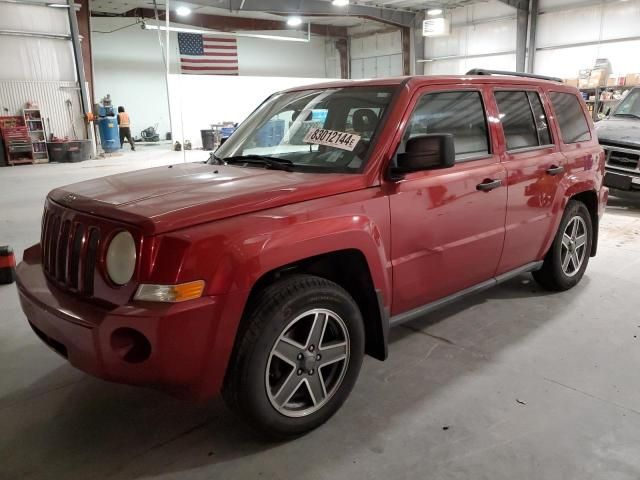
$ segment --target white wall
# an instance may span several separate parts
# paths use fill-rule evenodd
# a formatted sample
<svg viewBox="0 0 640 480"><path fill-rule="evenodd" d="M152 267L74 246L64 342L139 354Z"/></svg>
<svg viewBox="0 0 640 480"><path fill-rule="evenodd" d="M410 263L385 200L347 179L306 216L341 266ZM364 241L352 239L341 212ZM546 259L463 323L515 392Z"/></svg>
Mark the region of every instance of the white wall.
<svg viewBox="0 0 640 480"><path fill-rule="evenodd" d="M376 33L368 35L362 35L352 36L350 40L351 78L356 79L386 77L403 75L403 58L401 30L394 30Z"/></svg>
<svg viewBox="0 0 640 480"><path fill-rule="evenodd" d="M482 67L492 69L515 70L516 64L515 53L503 54L515 50L516 38L516 29L515 10L501 2L493 0L486 3L457 8L447 13L452 26L450 35L435 37L425 38L425 59L435 59L425 64L425 74L463 74L470 69ZM483 55L495 53L495 55L474 58L473 55ZM449 59L444 59L440 57L457 57ZM486 21L491 19L501 19L496 21Z"/></svg>
<svg viewBox="0 0 640 480"><path fill-rule="evenodd" d="M328 81L326 79L290 77L268 77L242 76L238 77L206 75L170 75L170 84L171 109L175 133L174 138L182 143L187 139L191 141L194 148L202 147L200 130L209 129L210 125L228 121L240 123L268 97L275 92L298 86Z"/></svg>
<svg viewBox="0 0 640 480"><path fill-rule="evenodd" d="M539 18L536 48L576 43L608 40L640 36L640 0L621 1L586 7L578 7L554 11L558 7L567 7L567 2L556 0L542 0L541 5L542 13ZM535 68L536 73L553 75L568 78L576 78L579 70L592 67L597 58L609 58L614 73L623 74L640 72L640 40L634 40L549 50L536 51Z"/></svg>
<svg viewBox="0 0 640 480"><path fill-rule="evenodd" d="M164 68L157 32L153 30L143 30L137 25L112 33L98 33L112 30L134 23L136 19L122 18L92 17L92 37L96 101L110 92L115 105L124 105L131 116L133 134L138 135L143 128L157 125L162 138L170 128ZM312 36L311 43L294 42L238 37L239 75L246 76L328 77L336 74L335 68L329 72L327 67L332 65L332 45L326 45L325 38ZM179 74L179 53L176 32L170 34L171 74ZM242 98L247 92L234 86L233 81L223 93L227 98ZM203 90L201 99L204 103L212 92ZM184 112L188 116L198 112ZM163 42L166 33L162 32Z"/></svg>

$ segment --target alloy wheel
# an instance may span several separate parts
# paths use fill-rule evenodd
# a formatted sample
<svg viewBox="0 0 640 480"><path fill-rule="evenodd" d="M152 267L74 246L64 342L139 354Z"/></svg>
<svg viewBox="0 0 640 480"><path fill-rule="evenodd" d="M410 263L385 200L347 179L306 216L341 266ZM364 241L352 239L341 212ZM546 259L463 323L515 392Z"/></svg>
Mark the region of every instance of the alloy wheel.
<svg viewBox="0 0 640 480"><path fill-rule="evenodd" d="M586 223L581 216L573 216L567 224L562 237L561 260L561 266L565 275L572 277L576 275L579 271L584 262L587 251L587 237L588 233Z"/></svg>
<svg viewBox="0 0 640 480"><path fill-rule="evenodd" d="M350 356L350 346L348 330L343 320L335 312L325 309L312 309L301 314L287 325L274 344L269 355L265 374L267 393L271 405L280 413L288 417L301 417L312 414L320 409L329 401L339 388L347 370Z"/></svg>

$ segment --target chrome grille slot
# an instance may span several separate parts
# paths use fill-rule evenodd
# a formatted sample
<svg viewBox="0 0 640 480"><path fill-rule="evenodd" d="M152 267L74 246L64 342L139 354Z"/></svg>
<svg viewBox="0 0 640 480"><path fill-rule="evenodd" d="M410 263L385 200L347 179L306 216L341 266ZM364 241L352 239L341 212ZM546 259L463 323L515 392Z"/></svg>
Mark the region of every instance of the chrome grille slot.
<svg viewBox="0 0 640 480"><path fill-rule="evenodd" d="M96 228L90 228L88 240L87 253L85 259L85 266L83 274L83 289L85 293L92 294L94 287L94 276L100 239L100 231Z"/></svg>
<svg viewBox="0 0 640 480"><path fill-rule="evenodd" d="M83 245L85 241L84 236L85 230L83 224L77 224L74 233L70 253L68 273L68 282L70 287L77 290L79 285L80 265L80 259Z"/></svg>
<svg viewBox="0 0 640 480"><path fill-rule="evenodd" d="M60 283L67 284L67 259L68 257L71 222L67 220L63 222L58 241L56 257L56 277Z"/></svg>

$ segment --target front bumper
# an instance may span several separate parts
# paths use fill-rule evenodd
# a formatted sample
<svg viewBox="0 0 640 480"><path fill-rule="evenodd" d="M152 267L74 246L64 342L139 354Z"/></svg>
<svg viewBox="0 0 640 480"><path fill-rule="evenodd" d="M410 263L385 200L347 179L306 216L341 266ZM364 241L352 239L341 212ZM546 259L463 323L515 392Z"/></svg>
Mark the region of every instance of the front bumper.
<svg viewBox="0 0 640 480"><path fill-rule="evenodd" d="M75 367L97 377L115 382L156 387L175 395L196 398L207 398L217 393L221 387L240 316L242 295L207 297L176 304L156 304L145 302L132 302L128 305L111 307L99 305L60 289L47 280L40 262L40 246L36 245L25 252L24 260L17 267L17 283L21 306L30 324L36 333L48 346L67 359ZM129 354L136 347L136 339L149 345L138 356Z"/></svg>

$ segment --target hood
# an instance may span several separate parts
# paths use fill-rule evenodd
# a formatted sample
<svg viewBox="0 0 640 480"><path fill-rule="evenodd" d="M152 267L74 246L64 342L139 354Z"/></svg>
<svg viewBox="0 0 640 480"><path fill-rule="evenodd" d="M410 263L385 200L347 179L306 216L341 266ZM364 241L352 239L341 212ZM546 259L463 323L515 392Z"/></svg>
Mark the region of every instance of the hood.
<svg viewBox="0 0 640 480"><path fill-rule="evenodd" d="M52 191L49 196L53 201L73 209L139 226L147 234L157 234L232 216L359 189L364 187L364 176L349 174L324 174L291 172L248 167L210 165L201 163L188 163L148 169L115 175L70 185Z"/></svg>
<svg viewBox="0 0 640 480"><path fill-rule="evenodd" d="M640 119L616 117L612 117L601 121L596 124L596 129L599 141L605 144L609 143L623 145L633 148L640 148Z"/></svg>

